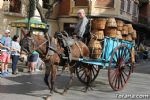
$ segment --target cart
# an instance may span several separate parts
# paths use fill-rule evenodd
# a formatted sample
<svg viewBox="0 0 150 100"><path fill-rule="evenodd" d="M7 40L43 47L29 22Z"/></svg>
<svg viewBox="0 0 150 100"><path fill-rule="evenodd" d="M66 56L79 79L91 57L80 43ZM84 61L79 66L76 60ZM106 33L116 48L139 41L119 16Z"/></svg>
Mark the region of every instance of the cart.
<svg viewBox="0 0 150 100"><path fill-rule="evenodd" d="M85 84L91 84L97 77L99 73L100 69L108 69L108 77L109 83L112 89L116 91L123 89L127 82L130 77L130 76L133 71L133 66L131 50L133 47L133 43L128 41L123 40L115 38L107 37L105 37L104 40L102 55L102 56L97 59L84 58L80 58L78 63L77 64L76 70L76 74L79 80L80 81Z"/></svg>

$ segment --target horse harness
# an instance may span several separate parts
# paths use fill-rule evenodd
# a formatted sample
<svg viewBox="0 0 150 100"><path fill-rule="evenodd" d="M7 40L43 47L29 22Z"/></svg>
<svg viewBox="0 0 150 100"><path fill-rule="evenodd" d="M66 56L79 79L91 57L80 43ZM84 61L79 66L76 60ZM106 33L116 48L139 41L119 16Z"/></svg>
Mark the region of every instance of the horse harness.
<svg viewBox="0 0 150 100"><path fill-rule="evenodd" d="M73 39L67 35L68 36L65 36L61 34L61 38L59 37L58 37L62 42L62 47L64 48L64 52L66 56L64 58L64 54L62 58L65 59L69 60L67 61L70 62L72 61L72 55L71 46L75 44L79 49L81 56L83 56L83 53L79 44L79 41Z"/></svg>

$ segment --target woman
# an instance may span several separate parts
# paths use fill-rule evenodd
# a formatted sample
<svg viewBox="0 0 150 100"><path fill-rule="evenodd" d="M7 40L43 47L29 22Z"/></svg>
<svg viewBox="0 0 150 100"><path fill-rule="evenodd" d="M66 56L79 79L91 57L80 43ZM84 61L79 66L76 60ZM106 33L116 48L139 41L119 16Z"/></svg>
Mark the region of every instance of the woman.
<svg viewBox="0 0 150 100"><path fill-rule="evenodd" d="M28 64L29 72L33 73L35 70L35 66L36 66L39 55L39 54L35 49L30 56L29 54L28 60Z"/></svg>
<svg viewBox="0 0 150 100"><path fill-rule="evenodd" d="M16 72L18 60L19 60L20 52L21 47L19 43L19 36L18 35L14 35L11 48L12 53L11 51L12 63L12 74L18 74Z"/></svg>

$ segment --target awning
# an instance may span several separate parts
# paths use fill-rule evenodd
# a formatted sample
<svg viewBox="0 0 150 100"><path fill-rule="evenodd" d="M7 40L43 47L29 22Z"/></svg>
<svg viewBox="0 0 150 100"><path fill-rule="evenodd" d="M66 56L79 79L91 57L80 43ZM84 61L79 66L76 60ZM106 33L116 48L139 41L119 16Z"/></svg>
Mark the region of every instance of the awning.
<svg viewBox="0 0 150 100"><path fill-rule="evenodd" d="M31 28L42 29L48 29L48 25L42 22L41 21L34 18L31 18L30 21L30 26ZM17 20L15 21L10 23L11 26L13 27L22 28L20 27L27 28L28 26L28 18L26 18L21 20Z"/></svg>

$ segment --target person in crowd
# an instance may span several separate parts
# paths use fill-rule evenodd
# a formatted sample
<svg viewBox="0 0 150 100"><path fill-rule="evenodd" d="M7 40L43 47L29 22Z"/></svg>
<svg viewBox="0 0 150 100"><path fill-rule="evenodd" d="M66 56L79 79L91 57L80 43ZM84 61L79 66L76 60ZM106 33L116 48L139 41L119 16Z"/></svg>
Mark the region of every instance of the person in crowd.
<svg viewBox="0 0 150 100"><path fill-rule="evenodd" d="M28 56L28 64L29 72L33 73L34 71L35 73L35 66L36 66L39 55L39 54L36 50L35 42L33 41L30 43L34 46L28 48L29 53L30 53ZM31 31L27 31L29 32L26 34L27 41L29 39L33 40L31 36Z"/></svg>
<svg viewBox="0 0 150 100"><path fill-rule="evenodd" d="M35 71L40 71L40 68L42 70L44 66L44 63L40 57L38 57L36 66Z"/></svg>
<svg viewBox="0 0 150 100"><path fill-rule="evenodd" d="M36 66L39 55L39 53L35 50L31 53L32 54L28 56L28 64L29 72L33 73L34 71L35 73L35 66Z"/></svg>
<svg viewBox="0 0 150 100"><path fill-rule="evenodd" d="M1 40L3 36L4 35L0 34L0 42Z"/></svg>
<svg viewBox="0 0 150 100"><path fill-rule="evenodd" d="M31 34L32 31L26 30L26 31L23 29L21 29L21 31L24 36L24 37L21 41L22 50L23 50L28 54L27 61L28 68L28 72L33 73L35 71L35 67L39 56L39 53L36 51L35 42L33 41L34 39L33 40L31 36L32 32ZM32 44L32 46L29 46L29 44Z"/></svg>
<svg viewBox="0 0 150 100"><path fill-rule="evenodd" d="M77 37L79 40L84 41L86 41L84 39L86 38L87 32L86 34L87 28L87 24L88 26L89 21L86 16L85 13L84 9L80 9L80 11L79 9L77 13L80 20L79 21L75 27L75 29L73 33L73 37Z"/></svg>
<svg viewBox="0 0 150 100"><path fill-rule="evenodd" d="M19 59L21 46L20 47L19 40L19 36L18 35L14 35L11 48L11 52L12 62L11 68L12 66L12 74L17 74L16 70L17 68L17 64Z"/></svg>
<svg viewBox="0 0 150 100"><path fill-rule="evenodd" d="M10 49L12 40L10 36L10 30L5 30L5 34L2 38L0 42L1 42L1 46L2 50L1 49L2 52L1 57L2 57L1 72L0 76L3 77L5 77L9 75L8 68L8 64L10 60Z"/></svg>

